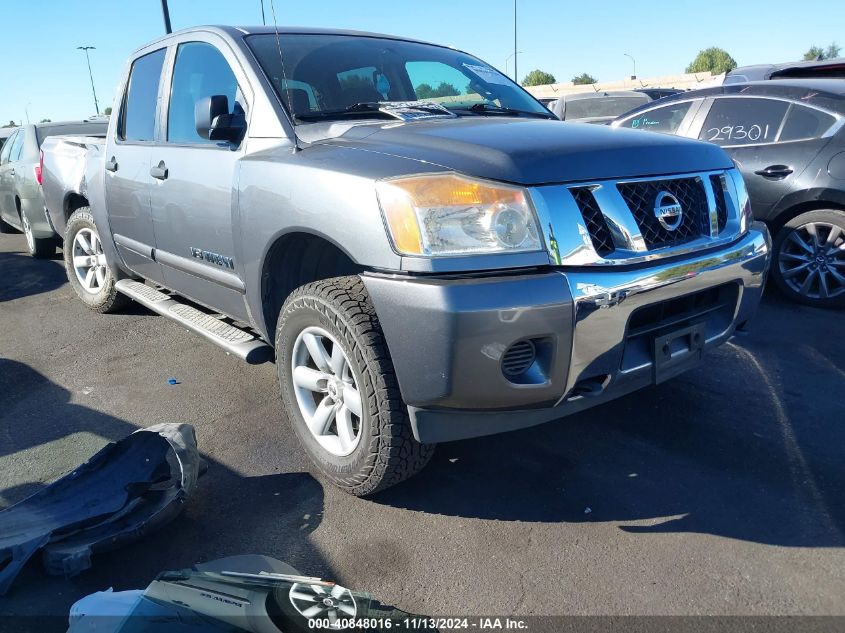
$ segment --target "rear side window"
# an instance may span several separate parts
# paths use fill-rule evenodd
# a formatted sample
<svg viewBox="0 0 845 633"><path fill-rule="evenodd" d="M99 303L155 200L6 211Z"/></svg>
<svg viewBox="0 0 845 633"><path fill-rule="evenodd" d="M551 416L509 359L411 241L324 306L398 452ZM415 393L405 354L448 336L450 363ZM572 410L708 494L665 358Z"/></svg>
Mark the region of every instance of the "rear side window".
<svg viewBox="0 0 845 633"><path fill-rule="evenodd" d="M119 139L127 141L153 141L155 133L156 109L161 72L165 55L165 49L161 49L135 60L132 66L127 90L124 100L118 131Z"/></svg>
<svg viewBox="0 0 845 633"><path fill-rule="evenodd" d="M775 142L782 123L789 107L788 102L762 98L719 98L714 101L698 138L724 146L735 146L771 143Z"/></svg>
<svg viewBox="0 0 845 633"><path fill-rule="evenodd" d="M221 52L211 44L200 42L190 42L179 45L173 75L168 113L168 123L167 140L172 143L218 143L201 137L196 132L195 117L196 102L203 98L216 95L225 95L228 99L230 114L235 111L238 95L238 86L236 78Z"/></svg>
<svg viewBox="0 0 845 633"><path fill-rule="evenodd" d="M674 134L676 133L685 117L692 105L692 101L691 102L675 103L641 113L621 123L620 127L625 127L633 129L639 129Z"/></svg>
<svg viewBox="0 0 845 633"><path fill-rule="evenodd" d="M8 162L12 146L17 135L17 132L13 132L11 136L6 140L0 153L0 165Z"/></svg>
<svg viewBox="0 0 845 633"><path fill-rule="evenodd" d="M809 107L793 104L788 113L778 142L811 139L821 137L836 121L835 117L827 113Z"/></svg>
<svg viewBox="0 0 845 633"><path fill-rule="evenodd" d="M20 159L26 134L25 134L24 130L19 130L15 137L10 150L9 161L14 162Z"/></svg>

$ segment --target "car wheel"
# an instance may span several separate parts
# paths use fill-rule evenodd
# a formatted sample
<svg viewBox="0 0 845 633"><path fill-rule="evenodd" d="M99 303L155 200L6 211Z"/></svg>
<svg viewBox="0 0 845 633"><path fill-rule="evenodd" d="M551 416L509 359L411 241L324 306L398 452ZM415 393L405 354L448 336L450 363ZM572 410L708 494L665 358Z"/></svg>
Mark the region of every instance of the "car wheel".
<svg viewBox="0 0 845 633"><path fill-rule="evenodd" d="M816 210L801 214L786 223L775 238L772 274L778 286L787 297L807 305L822 307L845 306L845 212L836 210Z"/></svg>
<svg viewBox="0 0 845 633"><path fill-rule="evenodd" d="M117 311L129 303L130 299L115 289L115 278L107 263L98 231L88 207L82 207L75 211L68 221L64 241L63 249L66 272L71 285L81 300L92 310L103 313Z"/></svg>
<svg viewBox="0 0 845 633"><path fill-rule="evenodd" d="M353 276L319 281L300 287L289 296L281 309L276 336L277 365L283 401L293 428L303 446L322 474L342 489L357 496L369 495L401 482L421 470L431 458L435 446L418 443L413 437L406 407L402 401L390 356L372 303L360 278Z"/></svg>
<svg viewBox="0 0 845 633"><path fill-rule="evenodd" d="M29 253L32 257L40 259L54 257L56 250L56 245L53 237L44 239L34 237L29 221L25 213L21 211L21 222Z"/></svg>

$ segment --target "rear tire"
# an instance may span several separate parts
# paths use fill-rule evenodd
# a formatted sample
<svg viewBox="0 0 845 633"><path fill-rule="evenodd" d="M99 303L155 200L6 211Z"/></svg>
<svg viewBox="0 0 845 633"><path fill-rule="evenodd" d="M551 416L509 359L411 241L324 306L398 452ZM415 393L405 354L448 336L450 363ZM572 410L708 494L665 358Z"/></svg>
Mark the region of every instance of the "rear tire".
<svg viewBox="0 0 845 633"><path fill-rule="evenodd" d="M25 213L21 211L21 223L26 240L28 250L31 256L37 259L45 259L55 256L56 250L56 244L53 237L47 238L36 238L32 233L31 227Z"/></svg>
<svg viewBox="0 0 845 633"><path fill-rule="evenodd" d="M116 312L129 304L131 299L115 290L116 279L107 263L101 247L96 245L100 241L98 231L88 207L81 207L74 212L68 221L64 241L63 250L65 266L69 282L80 299L92 310L102 313Z"/></svg>
<svg viewBox="0 0 845 633"><path fill-rule="evenodd" d="M845 305L845 210L813 210L799 215L787 222L778 233L774 242L773 251L772 277L783 294L792 300L815 307L836 307Z"/></svg>
<svg viewBox="0 0 845 633"><path fill-rule="evenodd" d="M283 401L291 424L301 443L321 473L339 488L357 496L370 495L399 483L420 471L429 462L435 446L421 444L414 439L406 407L402 400L390 355L373 305L360 278L351 276L310 283L297 289L286 300L281 310L276 333L277 368ZM316 339L323 363L317 363L313 352ZM323 411L325 422L318 421L318 411ZM304 387L303 377L313 383Z"/></svg>

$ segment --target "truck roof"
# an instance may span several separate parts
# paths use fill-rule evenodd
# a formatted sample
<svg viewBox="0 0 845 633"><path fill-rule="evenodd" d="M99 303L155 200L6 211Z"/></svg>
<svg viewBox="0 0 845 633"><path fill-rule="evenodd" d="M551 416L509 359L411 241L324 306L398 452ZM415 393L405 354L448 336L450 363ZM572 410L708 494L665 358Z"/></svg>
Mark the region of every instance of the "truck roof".
<svg viewBox="0 0 845 633"><path fill-rule="evenodd" d="M133 55L155 43L165 41L175 36L193 32L215 32L235 38L240 38L248 35L261 34L277 34L281 36L295 34L332 35L339 35L380 38L419 43L438 46L443 46L412 38L372 32L316 27L301 27L281 25L277 28L272 26L239 26L217 25L200 25L179 30L146 43L142 46L133 51Z"/></svg>

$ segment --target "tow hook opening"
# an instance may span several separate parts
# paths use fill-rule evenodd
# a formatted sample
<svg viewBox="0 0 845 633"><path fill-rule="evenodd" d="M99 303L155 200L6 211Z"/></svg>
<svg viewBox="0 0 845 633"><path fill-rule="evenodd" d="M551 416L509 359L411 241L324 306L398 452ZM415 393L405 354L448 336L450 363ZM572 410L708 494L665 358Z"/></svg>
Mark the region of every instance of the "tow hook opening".
<svg viewBox="0 0 845 633"><path fill-rule="evenodd" d="M575 385L565 400L569 401L585 397L587 398L600 396L605 390L609 383L611 378L609 374L605 374L580 380Z"/></svg>

